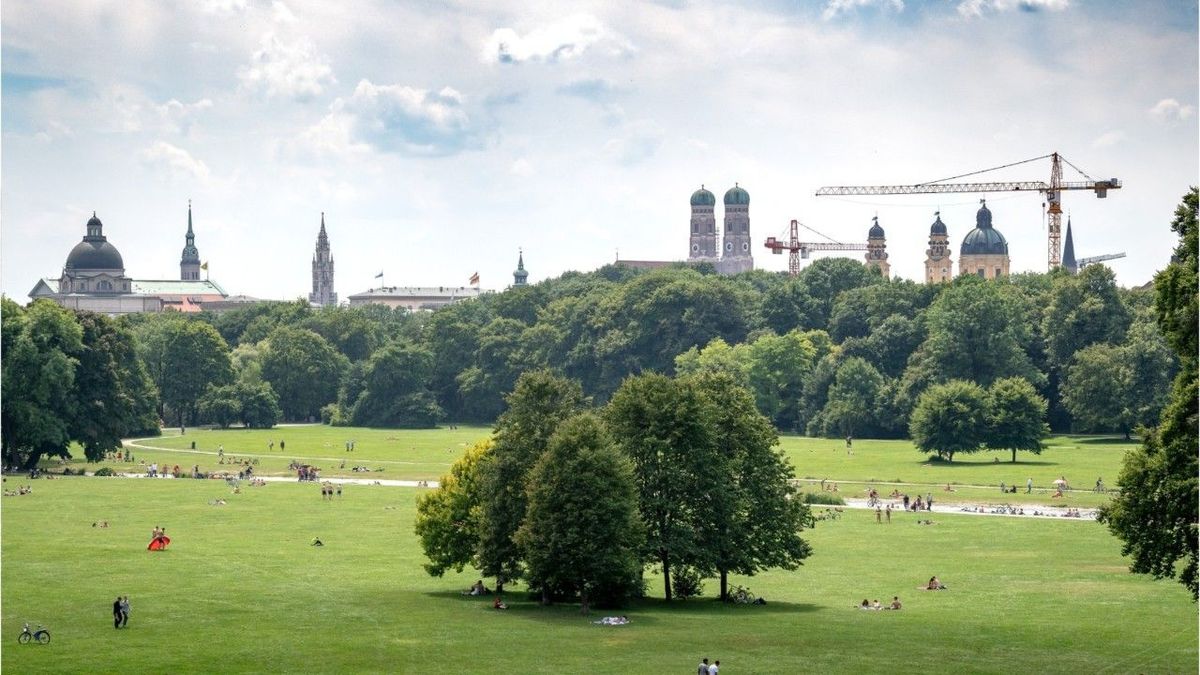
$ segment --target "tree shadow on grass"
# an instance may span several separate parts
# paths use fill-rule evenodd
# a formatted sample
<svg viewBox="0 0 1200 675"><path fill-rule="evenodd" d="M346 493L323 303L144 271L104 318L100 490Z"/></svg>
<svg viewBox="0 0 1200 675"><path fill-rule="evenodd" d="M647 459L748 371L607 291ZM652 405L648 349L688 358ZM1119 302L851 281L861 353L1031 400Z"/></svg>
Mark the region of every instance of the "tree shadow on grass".
<svg viewBox="0 0 1200 675"><path fill-rule="evenodd" d="M779 615L815 612L825 608L821 605L768 600L766 605L736 605L719 602L712 598L697 598L685 601L676 600L669 603L661 599L643 599L630 602L627 606L614 608L602 608L593 606L590 614L580 614L579 605L563 602L544 607L536 599L529 599L528 592L523 589L518 592L506 593L504 597L508 608L505 613L518 618L545 623L573 622L580 620L597 621L606 616L630 616L631 622L640 625L651 625L675 615L699 614L735 617L743 614L764 614ZM487 611L494 611L489 607L495 595L471 596L452 591L432 591L424 594L433 599L482 604Z"/></svg>
<svg viewBox="0 0 1200 675"><path fill-rule="evenodd" d="M999 462L963 459L950 462L935 458L926 458L913 463L923 467L928 466L937 468L954 469L963 469L991 467L1019 467L1024 466L1031 467L1058 466L1061 462L1042 460L1018 459L1016 463L1003 460Z"/></svg>

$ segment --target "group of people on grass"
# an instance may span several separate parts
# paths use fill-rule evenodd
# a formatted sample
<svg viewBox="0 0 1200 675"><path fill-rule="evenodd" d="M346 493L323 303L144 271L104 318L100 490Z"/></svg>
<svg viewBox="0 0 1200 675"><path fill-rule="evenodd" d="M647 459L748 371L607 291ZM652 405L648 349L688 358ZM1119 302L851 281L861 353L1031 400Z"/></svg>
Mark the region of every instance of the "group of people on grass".
<svg viewBox="0 0 1200 675"><path fill-rule="evenodd" d="M716 660L710 664L708 658L703 658L697 668L697 675L717 675L719 672L720 661Z"/></svg>
<svg viewBox="0 0 1200 675"><path fill-rule="evenodd" d="M902 608L902 604L897 596L894 596L892 602L888 605L882 605L878 599L871 602L864 598L859 606L859 609L876 611L881 610L899 610Z"/></svg>
<svg viewBox="0 0 1200 675"><path fill-rule="evenodd" d="M118 629L127 626L130 613L130 604L128 596L117 596L113 604L113 610L114 628Z"/></svg>
<svg viewBox="0 0 1200 675"><path fill-rule="evenodd" d="M322 499L333 501L335 494L339 499L342 495L342 485L339 483L335 485L335 484L328 482L324 482L321 486Z"/></svg>

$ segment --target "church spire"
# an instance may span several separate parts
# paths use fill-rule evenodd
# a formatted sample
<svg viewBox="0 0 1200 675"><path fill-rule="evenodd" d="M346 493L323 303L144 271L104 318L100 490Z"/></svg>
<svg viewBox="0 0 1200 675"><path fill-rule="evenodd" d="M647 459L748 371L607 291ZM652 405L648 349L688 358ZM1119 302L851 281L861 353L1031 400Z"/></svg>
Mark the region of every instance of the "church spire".
<svg viewBox="0 0 1200 675"><path fill-rule="evenodd" d="M1062 266L1074 275L1078 270L1078 265L1075 256L1072 233L1070 216L1069 214L1062 257Z"/></svg>
<svg viewBox="0 0 1200 675"><path fill-rule="evenodd" d="M312 292L309 297L311 303L323 306L337 306L337 295L334 289L334 262L331 252L325 222L325 214L321 211L321 222L312 263Z"/></svg>
<svg viewBox="0 0 1200 675"><path fill-rule="evenodd" d="M180 263L180 279L185 281L192 280L199 280L200 260L197 247L195 245L195 237L193 227L192 209L191 200L188 199L188 222L185 237L185 245L182 251Z"/></svg>
<svg viewBox="0 0 1200 675"><path fill-rule="evenodd" d="M513 272L514 286L523 286L527 285L527 281L528 273L525 269L523 261L523 251L519 248L519 256L517 269Z"/></svg>

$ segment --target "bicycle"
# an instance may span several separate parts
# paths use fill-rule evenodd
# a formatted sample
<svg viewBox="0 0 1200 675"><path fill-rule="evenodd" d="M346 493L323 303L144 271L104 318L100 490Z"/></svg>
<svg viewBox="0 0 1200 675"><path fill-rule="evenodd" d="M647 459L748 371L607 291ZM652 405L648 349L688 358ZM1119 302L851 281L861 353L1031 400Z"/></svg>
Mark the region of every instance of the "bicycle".
<svg viewBox="0 0 1200 675"><path fill-rule="evenodd" d="M24 623L22 631L18 638L19 643L26 644L33 640L43 645L50 643L50 633L39 624L37 630L31 633L29 623Z"/></svg>

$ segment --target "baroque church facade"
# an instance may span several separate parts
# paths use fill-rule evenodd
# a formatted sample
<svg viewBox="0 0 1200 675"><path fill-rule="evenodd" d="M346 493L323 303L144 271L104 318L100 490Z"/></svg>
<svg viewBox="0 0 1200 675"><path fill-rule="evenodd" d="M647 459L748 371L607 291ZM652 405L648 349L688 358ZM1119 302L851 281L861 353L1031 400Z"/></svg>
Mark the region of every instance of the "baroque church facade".
<svg viewBox="0 0 1200 675"><path fill-rule="evenodd" d="M688 262L711 262L720 274L731 275L754 269L748 208L750 200L748 192L736 184L725 193L723 200L724 211L722 241L718 241L715 212L716 196L702 186L692 194L690 201L691 209L689 252Z"/></svg>
<svg viewBox="0 0 1200 675"><path fill-rule="evenodd" d="M208 266L201 264L193 230L191 205L189 201L187 230L180 262L180 280L136 280L127 275L121 253L105 236L102 222L95 213L87 222L83 239L71 249L58 278L41 278L28 295L33 299L47 298L69 309L92 311L112 315L170 310L185 312L199 312L205 304L224 301L228 296L216 282L200 278L200 271Z"/></svg>

